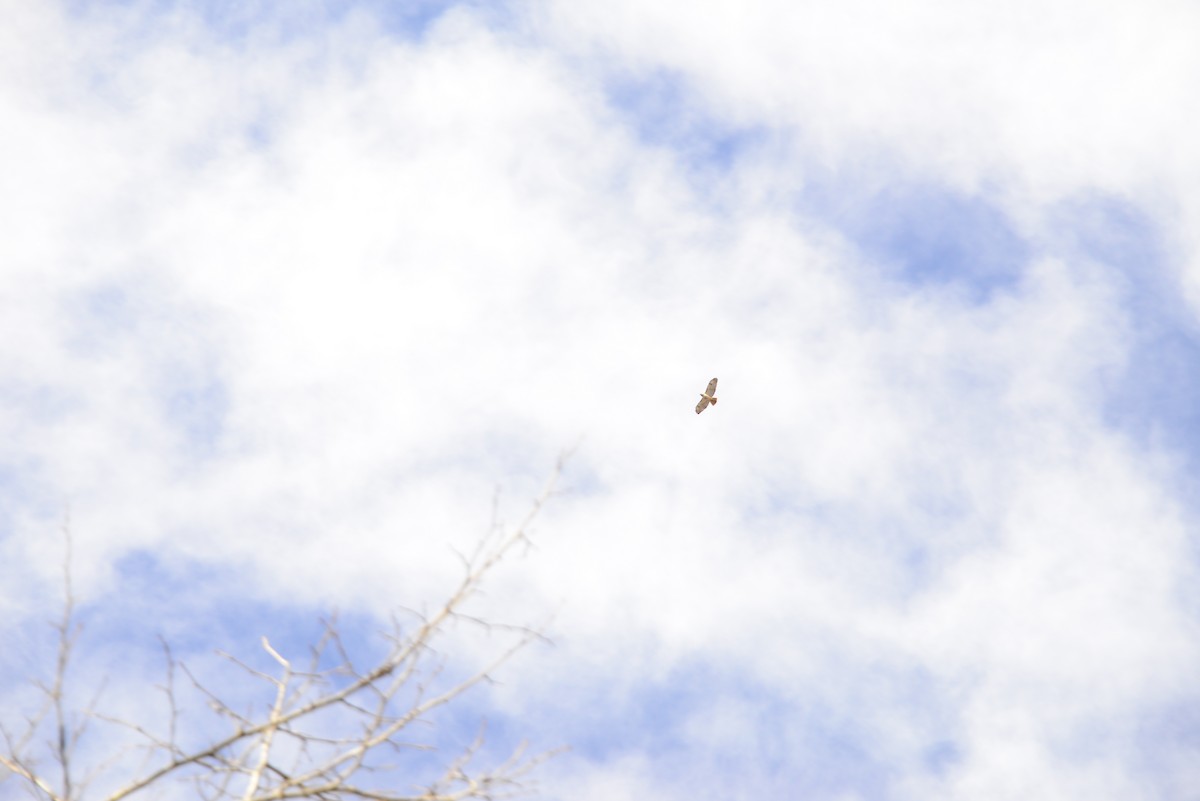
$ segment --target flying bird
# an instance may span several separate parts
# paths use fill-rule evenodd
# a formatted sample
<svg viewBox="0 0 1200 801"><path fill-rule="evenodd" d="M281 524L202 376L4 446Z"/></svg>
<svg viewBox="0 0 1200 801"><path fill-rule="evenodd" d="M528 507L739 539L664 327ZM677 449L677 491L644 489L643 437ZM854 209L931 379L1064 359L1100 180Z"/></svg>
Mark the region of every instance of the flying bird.
<svg viewBox="0 0 1200 801"><path fill-rule="evenodd" d="M717 386L718 378L713 378L708 384L705 392L701 394L701 399L695 407L696 414L700 414L710 403L715 406L718 400L714 394Z"/></svg>

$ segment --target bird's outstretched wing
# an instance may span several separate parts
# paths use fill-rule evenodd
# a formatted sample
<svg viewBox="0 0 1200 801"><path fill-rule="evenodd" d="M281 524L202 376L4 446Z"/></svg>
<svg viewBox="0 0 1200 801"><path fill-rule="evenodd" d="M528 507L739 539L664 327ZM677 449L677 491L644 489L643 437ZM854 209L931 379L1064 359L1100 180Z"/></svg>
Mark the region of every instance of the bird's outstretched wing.
<svg viewBox="0 0 1200 801"><path fill-rule="evenodd" d="M695 410L698 415L711 403L715 403L716 399L714 394L717 384L717 378L712 378L708 384L705 393L703 393L701 399L697 405Z"/></svg>

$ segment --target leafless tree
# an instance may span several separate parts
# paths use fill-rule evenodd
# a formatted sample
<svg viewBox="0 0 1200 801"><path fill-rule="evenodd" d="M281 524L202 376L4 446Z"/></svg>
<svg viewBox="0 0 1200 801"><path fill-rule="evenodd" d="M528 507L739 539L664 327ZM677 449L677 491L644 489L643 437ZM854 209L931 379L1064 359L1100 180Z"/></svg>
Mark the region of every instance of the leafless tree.
<svg viewBox="0 0 1200 801"><path fill-rule="evenodd" d="M445 602L431 614L406 613L393 617L382 652L365 665L356 665L335 618L327 623L301 666L278 651L264 635L261 644L273 667L263 672L228 654L220 655L261 682L267 702L241 712L218 691L205 686L161 643L166 660L165 721L156 726L98 714L95 701L81 709L69 709L65 684L80 630L69 569L69 525L64 524L68 548L64 581L66 596L62 618L54 625L58 647L52 680L38 684L42 704L14 727L1 720L0 785L22 782L33 797L55 801L84 801L99 775L118 777L115 787L95 797L115 801L141 795L174 797L187 785L202 799L372 799L378 801L450 801L512 797L529 791L528 774L554 752L529 754L524 742L498 763L481 767L484 726L471 744L436 763L435 778L416 783L404 776L407 759L433 748L421 735L432 713L490 678L492 672L522 647L543 636L538 629L484 621L463 609L500 561L518 547L528 546L530 525L553 491L562 467L562 461L520 525L508 528L496 521L470 554L460 554L464 576ZM434 648L434 639L459 621L512 635L489 663L456 675ZM180 730L180 675L222 722L223 733L197 744ZM81 739L102 726L117 727L136 742L134 750L122 749L97 763L77 764Z"/></svg>

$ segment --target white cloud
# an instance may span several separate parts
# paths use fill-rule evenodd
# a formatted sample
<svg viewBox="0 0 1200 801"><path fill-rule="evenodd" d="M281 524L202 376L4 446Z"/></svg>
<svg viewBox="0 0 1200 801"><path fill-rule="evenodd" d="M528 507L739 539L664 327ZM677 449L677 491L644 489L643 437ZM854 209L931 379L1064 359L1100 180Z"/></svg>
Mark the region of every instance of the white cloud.
<svg viewBox="0 0 1200 801"><path fill-rule="evenodd" d="M666 69L687 87L689 96L724 121L741 126L781 126L798 144L798 158L811 167L834 165L840 172L882 162L888 166L884 179L934 177L939 183L987 195L1025 225L1036 225L1039 205L1087 188L1133 199L1150 210L1181 257L1181 279L1195 307L1200 245L1197 183L1200 167L1189 133L1200 121L1200 106L1187 78L1200 68L1190 33L1196 26L1196 8L1181 2L1078 4L1072 2L1007 4L926 2L893 6L865 1L834 6L765 1L749 4L714 0L696 5L611 3L601 7L544 1L533 16L561 46L616 74Z"/></svg>
<svg viewBox="0 0 1200 801"><path fill-rule="evenodd" d="M1150 747L1177 777L1188 745L1140 739L1140 725L1169 703L1194 704L1195 619L1179 596L1196 571L1188 556L1189 509L1170 460L1106 425L1104 397L1123 379L1137 326L1127 266L1045 248L1062 199L1100 192L1152 214L1167 241L1188 243L1195 162L1183 139L1197 110L1182 78L1193 62L1184 7L1012 8L927 4L901 12L863 3L836 11L762 3L690 5L531 6L521 27L501 29L467 7L450 10L418 38L388 37L364 14L288 36L264 27L231 42L186 12L76 16L22 5L0 52L0 149L7 180L0 208L13 233L0 244L0 398L3 603L15 630L41 618L57 567L56 517L69 499L84 595L109 598L129 576L131 554L148 553L182 577L196 561L221 579L196 580L196 595L219 599L246 576L245 602L377 612L436 596L456 570L453 552L487 527L493 486L503 484L503 516L519 516L560 450L578 444L565 484L538 524L537 547L502 573L485 601L489 612L517 620L555 609L556 650L525 653L493 701L546 738L586 742L547 774L555 797L763 792L801 786L814 797L1137 797ZM979 298L948 284L906 282L819 206L799 211L794 197L819 174L856 181L855 194L899 180L973 197L1005 214L1034 255ZM681 84L682 137L756 129L726 169L698 161L689 142L640 138L636 111L610 104L605 85L662 71ZM690 408L709 377L719 375L721 404L697 418Z"/></svg>

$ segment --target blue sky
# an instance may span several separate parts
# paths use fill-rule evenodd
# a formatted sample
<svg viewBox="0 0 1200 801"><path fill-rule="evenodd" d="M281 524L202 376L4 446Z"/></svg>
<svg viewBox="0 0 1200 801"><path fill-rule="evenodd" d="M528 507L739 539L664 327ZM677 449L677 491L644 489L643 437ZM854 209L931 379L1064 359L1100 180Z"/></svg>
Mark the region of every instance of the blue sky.
<svg viewBox="0 0 1200 801"><path fill-rule="evenodd" d="M0 509L0 608L11 649L1 663L4 710L30 703L22 679L48 650L61 564L60 522L69 507L83 621L77 698L107 674L107 705L125 716L160 715L145 689L161 679L160 633L194 669L248 704L260 690L213 656L218 648L263 665L258 638L301 653L333 609L363 650L396 607L428 608L454 584L460 551L489 530L494 496L507 524L520 520L563 451L571 450L564 487L537 519L534 548L505 563L475 611L494 619L549 623L554 646L532 646L445 716L429 736L453 745L486 717L497 752L525 737L536 747L574 746L539 773L546 798L1076 799L1190 799L1200 779L1198 464L1200 457L1200 173L1194 8L1174 3L922 3L634 2L385 3L195 4L167 2L5 4L0 66L0 220ZM445 644L451 673L486 659L497 643L461 630ZM696 394L716 374L722 403L696 417Z"/></svg>

